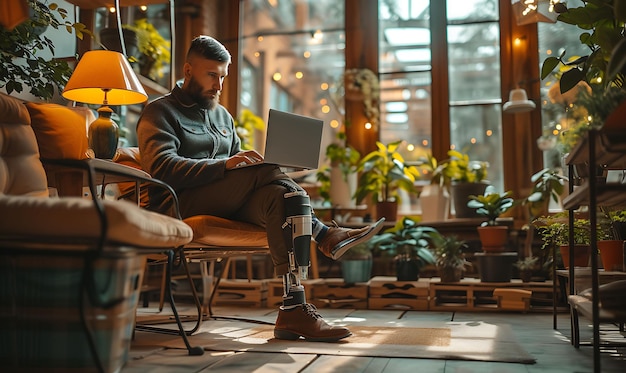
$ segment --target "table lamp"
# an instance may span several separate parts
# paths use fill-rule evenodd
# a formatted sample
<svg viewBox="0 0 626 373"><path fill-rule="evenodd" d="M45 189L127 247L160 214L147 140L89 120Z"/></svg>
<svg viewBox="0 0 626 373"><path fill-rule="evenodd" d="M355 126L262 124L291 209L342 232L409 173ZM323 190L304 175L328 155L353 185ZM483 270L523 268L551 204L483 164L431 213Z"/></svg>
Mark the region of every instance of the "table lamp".
<svg viewBox="0 0 626 373"><path fill-rule="evenodd" d="M118 140L118 127L111 118L112 110L106 105L128 105L141 103L146 101L148 96L124 55L118 52L106 50L93 50L85 53L79 61L61 95L68 100L90 104L99 104L103 105L98 109L98 118L89 126L88 137L89 148L96 158L107 159L112 159L116 153Z"/></svg>

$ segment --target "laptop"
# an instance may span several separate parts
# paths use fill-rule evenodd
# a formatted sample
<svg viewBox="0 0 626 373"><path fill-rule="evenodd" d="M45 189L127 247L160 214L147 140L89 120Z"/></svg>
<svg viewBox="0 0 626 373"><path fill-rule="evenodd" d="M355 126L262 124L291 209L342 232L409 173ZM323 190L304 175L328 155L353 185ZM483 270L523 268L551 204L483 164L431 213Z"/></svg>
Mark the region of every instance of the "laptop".
<svg viewBox="0 0 626 373"><path fill-rule="evenodd" d="M241 164L238 168L256 165L266 163L298 169L317 169L319 166L319 160L323 128L323 121L318 119L272 109L270 109L267 125L267 130L265 146L264 161L255 163Z"/></svg>

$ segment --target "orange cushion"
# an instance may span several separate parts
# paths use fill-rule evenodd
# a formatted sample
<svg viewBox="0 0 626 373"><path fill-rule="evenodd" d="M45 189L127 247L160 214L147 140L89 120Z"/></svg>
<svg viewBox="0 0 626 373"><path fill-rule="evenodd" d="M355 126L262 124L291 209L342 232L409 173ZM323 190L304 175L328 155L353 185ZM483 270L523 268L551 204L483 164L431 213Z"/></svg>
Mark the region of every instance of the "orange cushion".
<svg viewBox="0 0 626 373"><path fill-rule="evenodd" d="M48 103L27 103L26 105L31 117L31 123L36 136L41 157L52 159L83 159L87 158L87 149L88 145L86 129L86 118L69 108L61 105Z"/></svg>
<svg viewBox="0 0 626 373"><path fill-rule="evenodd" d="M193 241L186 247L212 247L216 246L227 247L250 248L261 248L268 247L266 231L261 227L251 224L239 221L235 221L214 216L206 215L199 215L184 219L184 222L190 226L194 233Z"/></svg>

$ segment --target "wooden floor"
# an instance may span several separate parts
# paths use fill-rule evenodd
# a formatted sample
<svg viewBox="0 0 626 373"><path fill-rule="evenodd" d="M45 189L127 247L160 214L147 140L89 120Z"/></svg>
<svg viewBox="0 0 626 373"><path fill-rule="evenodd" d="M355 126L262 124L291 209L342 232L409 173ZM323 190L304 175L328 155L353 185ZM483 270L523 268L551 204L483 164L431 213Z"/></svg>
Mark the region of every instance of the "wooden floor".
<svg viewBox="0 0 626 373"><path fill-rule="evenodd" d="M320 313L327 318L329 314L336 319L338 311L347 316L381 320L406 317L417 317L439 321L480 321L495 324L507 324L511 326L518 341L536 360L536 364L526 364L427 359L383 358L340 356L313 354L208 352L201 356L188 356L186 350L139 347L131 344L130 361L122 368L122 373L148 372L152 373L167 372L183 373L188 372L364 372L372 373L381 372L397 373L402 372L437 372L442 373L461 372L465 373L478 372L551 372L556 373L593 372L593 352L590 346L581 346L578 350L570 344L570 325L568 313L559 313L556 331L552 326L553 322L551 313L459 312L410 311L404 312L393 311L320 309ZM614 348L603 348L601 361L602 373L626 373L626 347ZM256 308L217 307L214 314L249 317L258 320L273 322L277 313L274 309ZM582 320L582 340L590 340L591 329L586 320ZM238 324L242 321L231 321Z"/></svg>

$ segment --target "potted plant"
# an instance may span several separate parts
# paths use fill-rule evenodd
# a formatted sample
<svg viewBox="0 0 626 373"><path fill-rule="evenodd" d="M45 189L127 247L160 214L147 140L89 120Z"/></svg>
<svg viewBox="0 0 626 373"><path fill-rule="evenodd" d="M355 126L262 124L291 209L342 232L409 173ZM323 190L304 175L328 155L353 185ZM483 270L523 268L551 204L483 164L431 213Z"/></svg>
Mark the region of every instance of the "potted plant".
<svg viewBox="0 0 626 373"><path fill-rule="evenodd" d="M419 277L419 270L426 265L435 263L435 259L429 247L431 243L439 233L435 228L424 226L420 226L413 218L406 217L397 222L395 226L372 238L369 242L373 250L384 252L394 257L398 281L416 281Z"/></svg>
<svg viewBox="0 0 626 373"><path fill-rule="evenodd" d="M346 143L346 137L345 132L339 132L336 137L338 141L332 143L327 146L325 154L330 163L329 188L328 195L333 206L338 206L346 208L356 208L354 196L356 191L358 180L356 171L361 157L360 153L354 148Z"/></svg>
<svg viewBox="0 0 626 373"><path fill-rule="evenodd" d="M343 255L340 261L341 261L342 275L345 283L348 284L360 282L366 282L370 279L373 263L372 254L369 242L364 242L356 245Z"/></svg>
<svg viewBox="0 0 626 373"><path fill-rule="evenodd" d="M33 0L26 0L31 11L31 17L10 30L0 26L0 61L3 69L0 75L0 87L4 88L9 95L14 92L22 93L27 86L31 95L47 101L55 95L55 89L60 92L71 76L72 70L66 61L54 58L45 59L38 56L41 52L48 51L54 56L54 43L42 33L49 27L56 29L65 28L70 34L74 32L77 37L82 40L85 34L93 35L82 23L73 23L67 20L67 11L56 4Z"/></svg>
<svg viewBox="0 0 626 373"><path fill-rule="evenodd" d="M380 142L376 142L377 150L371 152L363 157L359 162L357 169L359 176L358 186L355 193L356 202L360 203L366 196L371 195L372 199L376 205L378 218L384 217L389 221L396 221L397 211L397 205L399 201L399 196L398 191L401 189L414 194L416 190L414 183L419 174L418 169L414 166L407 165L398 149L403 140L399 140L385 145Z"/></svg>
<svg viewBox="0 0 626 373"><path fill-rule="evenodd" d="M441 163L439 172L440 172L445 184L450 186L450 192L455 210L455 214L456 218L469 218L478 216L475 211L467 206L468 196L483 194L487 185L486 181L488 164L485 162L470 160L469 155L455 150L451 150L447 152L450 158Z"/></svg>
<svg viewBox="0 0 626 373"><path fill-rule="evenodd" d="M437 221L445 221L448 217L450 197L449 195L448 186L444 184L444 178L441 171L442 167L438 163L437 159L430 153L425 157L420 158L416 166L421 170L423 170L424 176L430 177L430 183L422 186L419 196L419 200L422 212L422 222Z"/></svg>
<svg viewBox="0 0 626 373"><path fill-rule="evenodd" d="M503 251L508 240L508 226L503 226L498 224L496 219L511 208L514 204L514 199L511 198L512 192L508 191L502 194L496 192L495 187L491 185L486 187L484 194L480 195L470 195L467 204L468 207L474 209L479 216L484 216L487 220L481 224L481 226L477 228L484 252L499 252Z"/></svg>
<svg viewBox="0 0 626 373"><path fill-rule="evenodd" d="M539 234L543 239L542 249L549 249L553 247L558 247L564 267L569 269L569 258L570 254L569 239L569 224L567 215L564 212L552 215L538 218L533 221L533 225L537 228ZM577 217L574 220L574 230L573 234L574 242L574 265L578 267L587 267L591 253L590 244L590 231L589 227L590 223L588 219Z"/></svg>
<svg viewBox="0 0 626 373"><path fill-rule="evenodd" d="M459 282L463 276L466 267L470 266L472 264L466 260L463 250L467 248L467 244L464 240L460 240L454 235L448 236L441 236L441 239L433 239L435 263L441 282Z"/></svg>
<svg viewBox="0 0 626 373"><path fill-rule="evenodd" d="M624 269L624 239L623 228L626 221L626 210L613 210L606 208L600 208L602 214L598 214L598 220L599 228L597 232L597 246L602 262L603 268L607 271L612 271L616 270L621 271Z"/></svg>
<svg viewBox="0 0 626 373"><path fill-rule="evenodd" d="M530 282L532 278L533 271L536 269L539 257L530 256L519 260L513 264L519 269L520 279L524 282Z"/></svg>
<svg viewBox="0 0 626 373"><path fill-rule="evenodd" d="M550 200L559 203L560 196L564 190L564 185L568 178L563 176L558 169L545 168L531 176L531 180L534 184L528 197L522 200L522 205L528 206L531 221L538 217L547 215L549 211L548 208Z"/></svg>
<svg viewBox="0 0 626 373"><path fill-rule="evenodd" d="M139 53L141 54L139 59L140 73L141 74L154 80L163 77L165 68L171 63L171 54L170 49L171 43L164 38L154 26L145 17L137 20L131 25L127 24L122 26L122 28L134 31L137 36Z"/></svg>

